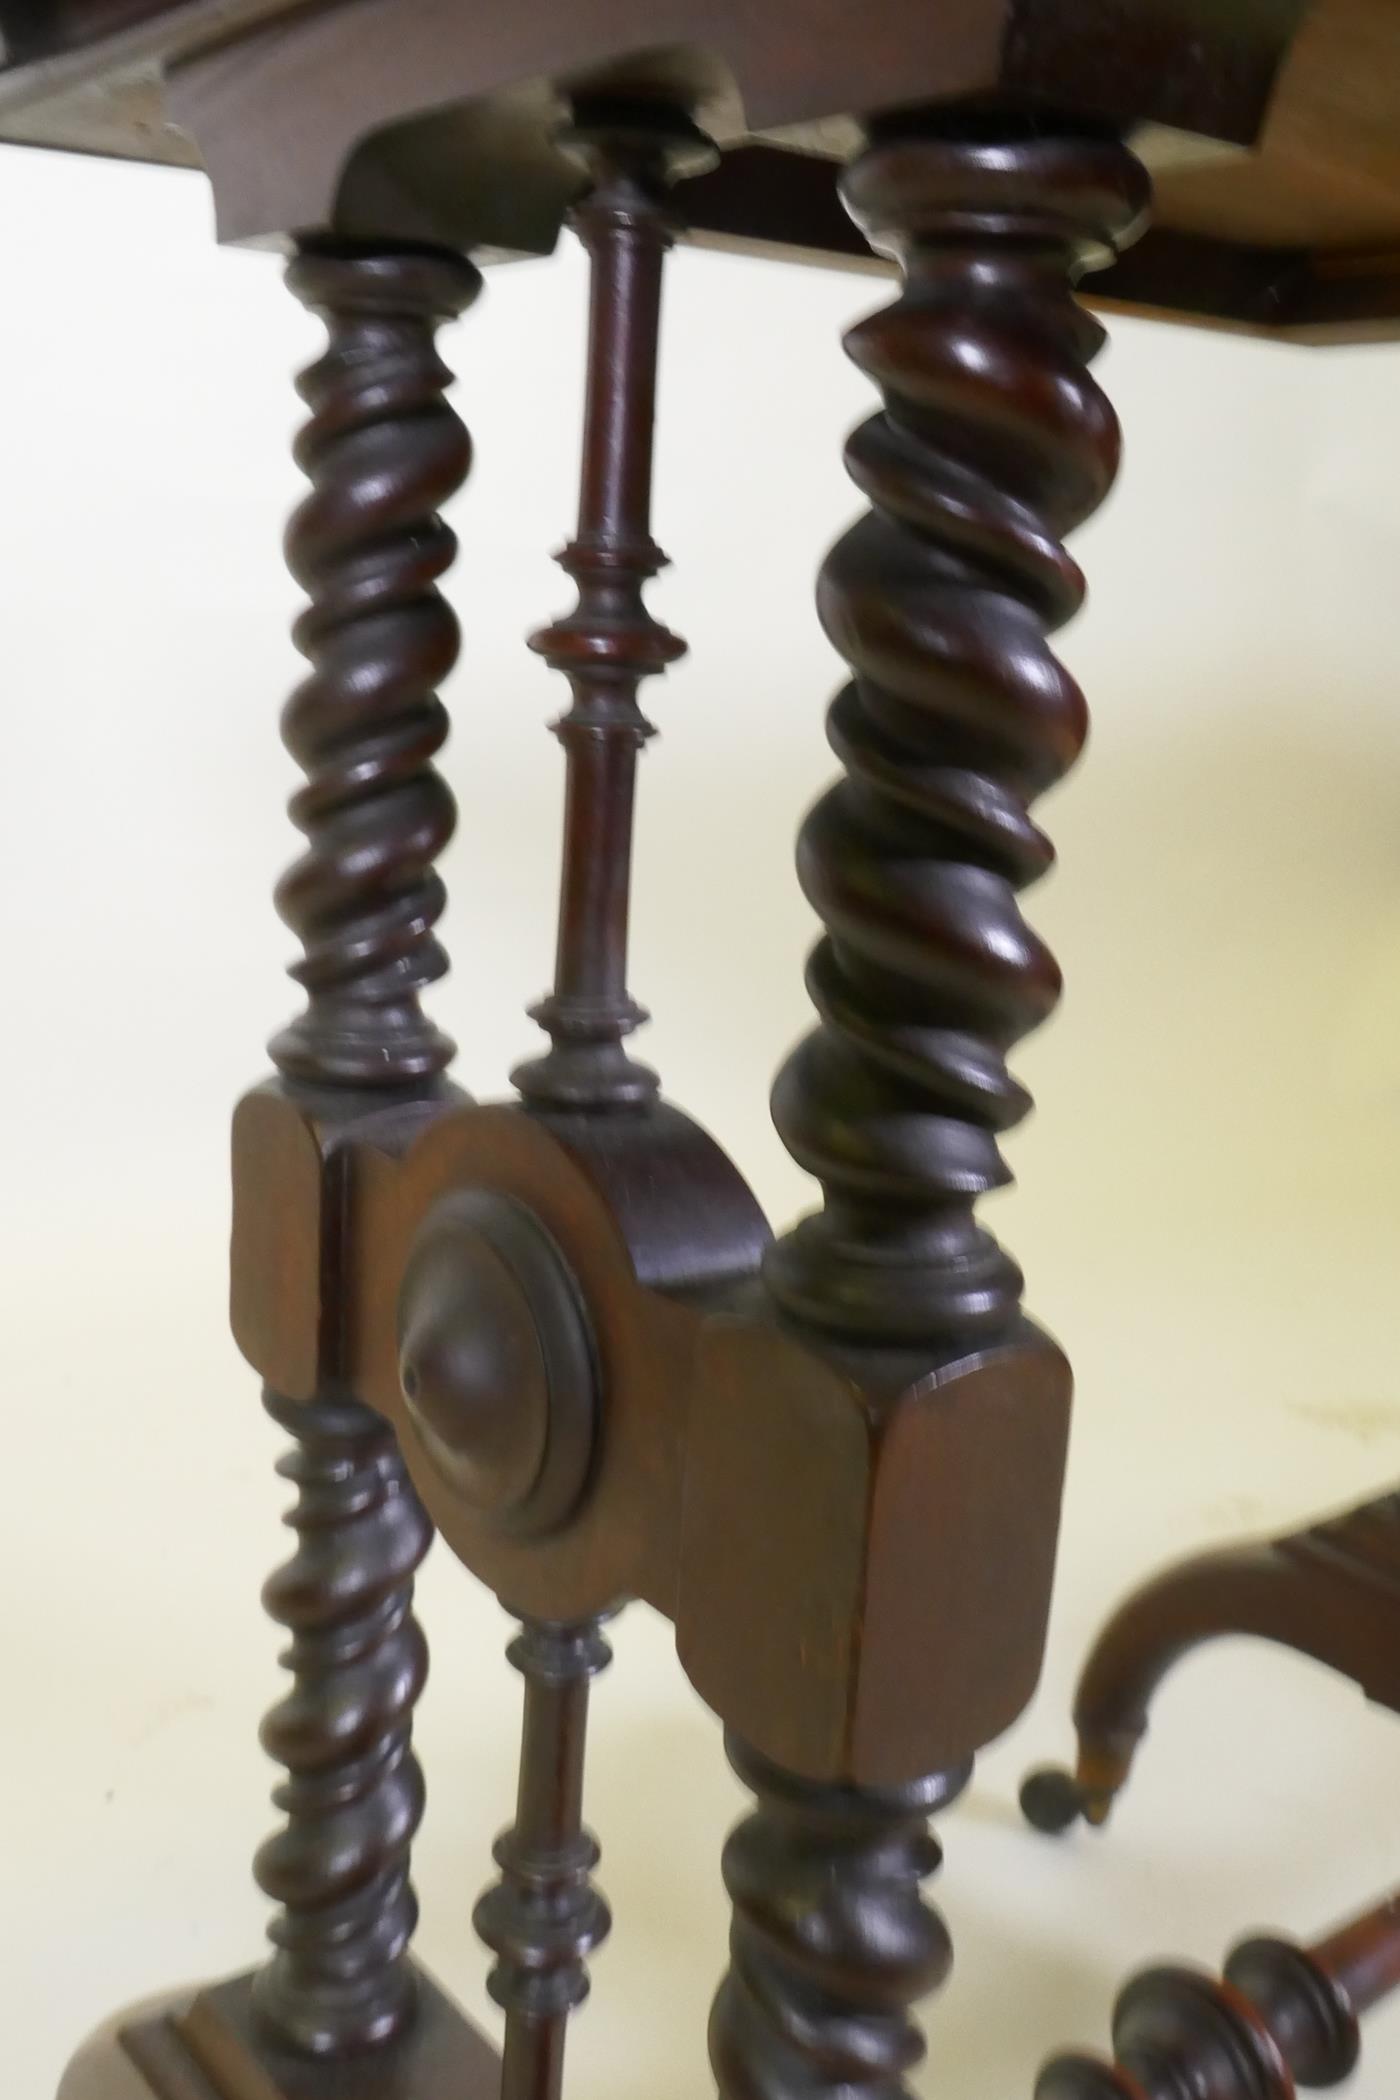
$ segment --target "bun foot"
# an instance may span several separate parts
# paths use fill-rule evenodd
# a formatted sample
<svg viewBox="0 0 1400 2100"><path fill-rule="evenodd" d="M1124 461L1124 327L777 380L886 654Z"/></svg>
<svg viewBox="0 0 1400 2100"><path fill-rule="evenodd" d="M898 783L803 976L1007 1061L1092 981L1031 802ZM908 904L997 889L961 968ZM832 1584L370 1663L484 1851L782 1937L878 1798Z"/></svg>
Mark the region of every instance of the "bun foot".
<svg viewBox="0 0 1400 2100"><path fill-rule="evenodd" d="M1075 1774L1063 1767L1047 1766L1032 1771L1023 1782L1019 1796L1020 1807L1027 1822L1040 1833L1052 1836L1063 1835L1081 1821L1100 1828L1107 1820L1113 1798L1111 1791L1091 1787Z"/></svg>

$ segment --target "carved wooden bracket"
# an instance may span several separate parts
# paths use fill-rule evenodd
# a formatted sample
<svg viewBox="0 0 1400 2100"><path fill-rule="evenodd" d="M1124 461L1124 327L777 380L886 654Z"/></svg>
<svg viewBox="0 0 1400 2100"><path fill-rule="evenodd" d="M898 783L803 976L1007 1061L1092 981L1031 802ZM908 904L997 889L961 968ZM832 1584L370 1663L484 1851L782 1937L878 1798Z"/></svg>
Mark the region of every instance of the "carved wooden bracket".
<svg viewBox="0 0 1400 2100"><path fill-rule="evenodd" d="M705 1700L762 1755L808 1777L893 1786L964 1758L1008 1724L1030 1696L1040 1665L1067 1433L1069 1374L1057 1348L1027 1322L978 1352L866 1349L787 1328L756 1279L768 1228L737 1172L699 1127L667 1105L637 1115L537 1118L514 1106L418 1108L412 1123L381 1117L350 1137L273 1083L246 1097L235 1118L234 1326L240 1346L271 1387L294 1401L329 1387L361 1400L393 1423L416 1490L452 1551L516 1610L543 1621L574 1622L640 1596L675 1621L680 1658ZM319 1302L277 1250L335 1247L319 1274L344 1280Z"/></svg>

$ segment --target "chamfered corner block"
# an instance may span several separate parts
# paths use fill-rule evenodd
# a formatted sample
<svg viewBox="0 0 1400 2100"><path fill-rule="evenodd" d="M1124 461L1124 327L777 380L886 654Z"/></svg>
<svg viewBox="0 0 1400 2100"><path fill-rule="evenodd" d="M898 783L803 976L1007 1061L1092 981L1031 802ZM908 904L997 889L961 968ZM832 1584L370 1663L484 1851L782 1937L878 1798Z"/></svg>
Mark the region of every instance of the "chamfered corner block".
<svg viewBox="0 0 1400 2100"><path fill-rule="evenodd" d="M860 1358L833 1349L824 1361L767 1322L715 1322L703 1340L689 1435L676 1618L678 1655L697 1689L739 1736L775 1764L814 1779L893 1787L962 1761L1010 1725L1031 1697L1041 1668L1070 1414L1070 1369L1055 1343L1026 1322L1017 1337L933 1371L892 1358L881 1381Z"/></svg>

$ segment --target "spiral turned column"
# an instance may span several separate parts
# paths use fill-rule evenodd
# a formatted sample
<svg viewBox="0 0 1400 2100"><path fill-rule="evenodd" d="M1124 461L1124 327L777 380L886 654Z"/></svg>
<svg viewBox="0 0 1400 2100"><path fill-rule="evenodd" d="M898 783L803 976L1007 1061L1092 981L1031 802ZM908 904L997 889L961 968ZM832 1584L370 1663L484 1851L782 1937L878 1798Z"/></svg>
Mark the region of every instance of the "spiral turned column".
<svg viewBox="0 0 1400 2100"><path fill-rule="evenodd" d="M1074 300L1077 277L1134 236L1149 198L1146 174L1124 146L1104 134L1064 135L995 111L950 110L880 126L842 181L846 205L876 248L900 262L903 288L893 306L854 327L845 344L884 402L848 441L847 468L873 508L839 540L820 573L822 626L854 674L830 708L829 734L845 774L805 819L797 857L802 888L825 926L807 975L819 1022L778 1076L772 1110L786 1148L821 1183L824 1207L771 1248L764 1273L787 1319L832 1338L881 1385L885 1365L955 1361L1017 1333L1022 1276L974 1214L978 1197L1009 1179L998 1141L1030 1108L1006 1061L1014 1044L1052 1011L1061 985L1056 963L1022 918L1018 894L1048 869L1052 851L1030 808L1071 766L1087 733L1084 699L1047 640L1080 604L1084 584L1062 541L1107 495L1119 458L1118 424L1088 370L1103 333ZM924 1818L956 1785L946 1773L897 1792L815 1787L739 1751L735 1763L759 1795L758 1814L731 1839L725 1873L736 1908L732 1965L713 2016L712 2052L724 2100L780 2100L859 2093L895 2100L923 2045L908 2008L942 1979L950 1957L941 1925L919 1902L918 1881L938 1857Z"/></svg>
<svg viewBox="0 0 1400 2100"><path fill-rule="evenodd" d="M998 1142L1031 1105L1006 1064L1010 1049L1053 1010L1061 987L1056 962L1023 919L1017 894L1049 868L1052 849L1029 810L1072 764L1087 734L1084 698L1046 639L1080 606L1084 582L1062 541L1108 494L1119 458L1119 425L1088 369L1103 332L1073 297L1077 276L1132 238L1145 210L1149 182L1131 153L1110 138L1046 135L1040 126L952 116L877 137L844 177L844 201L875 247L899 259L904 285L895 305L852 328L845 345L885 403L848 441L847 469L874 506L832 549L820 576L822 626L855 675L832 704L827 729L846 775L809 814L799 839L799 880L826 929L807 972L819 1023L778 1076L773 1116L788 1151L821 1182L825 1207L775 1246L766 1273L780 1304L799 1319L870 1342L974 1344L1008 1329L1020 1305L1021 1272L974 1216L978 1197L1010 1179Z"/></svg>
<svg viewBox="0 0 1400 2100"><path fill-rule="evenodd" d="M419 995L447 966L435 932L445 897L434 863L453 832L454 801L432 763L448 731L437 689L458 655L458 625L437 587L456 545L438 510L464 480L471 452L465 428L443 398L451 376L435 349L435 328L470 304L481 283L474 266L452 253L305 250L289 266L290 289L326 323L329 346L298 383L311 412L295 447L312 487L288 527L287 560L310 598L294 636L312 668L284 711L284 741L308 777L290 806L308 846L279 886L276 903L305 951L290 972L306 991L306 1009L270 1045L284 1098L314 1133L322 1155L321 1366L315 1398L294 1402L269 1392L268 1411L297 1441L280 1470L297 1485L295 1557L266 1586L266 1607L294 1636L284 1659L294 1686L267 1718L262 1742L289 1775L273 1796L287 1821L257 1854L256 1879L279 1908L269 1929L275 1952L252 1986L257 2012L278 2041L319 2057L340 2057L393 2037L414 2010L413 1972L406 1954L417 1911L408 1876L410 1844L423 1810L423 1778L410 1750L411 1715L426 1672L426 1645L411 1612L413 1577L432 1535L386 1423L345 1395L337 1378L337 1303L342 1286L336 1137L361 1114L439 1094L453 1045L423 1013Z"/></svg>
<svg viewBox="0 0 1400 2100"><path fill-rule="evenodd" d="M925 2043L907 2008L945 1980L952 1951L942 1919L923 1899L921 1885L942 1860L927 1818L959 1793L967 1772L939 1774L907 1787L880 1791L813 1783L785 1773L731 1737L727 1745L734 1768L757 1797L758 1809L735 1829L725 1847L721 1871L734 1908L730 1968L714 2005L710 2031L711 2059L722 2100L907 2100L905 2077L924 2056Z"/></svg>
<svg viewBox="0 0 1400 2100"><path fill-rule="evenodd" d="M464 481L471 460L468 432L443 397L451 376L435 348L435 326L465 310L480 288L479 272L460 256L433 252L347 254L306 251L290 264L288 286L327 323L329 347L298 383L311 412L294 452L313 486L289 524L288 565L311 599L293 634L312 667L283 714L284 742L308 778L289 806L309 845L278 886L277 907L305 948L290 974L307 990L308 1008L270 1046L275 1064L292 1080L377 1088L423 1081L444 1070L454 1047L420 1010L419 994L447 968L435 931L446 897L434 864L455 828L453 797L432 764L449 728L436 689L455 665L460 639L455 617L436 587L455 553L455 537L437 513Z"/></svg>
<svg viewBox="0 0 1400 2100"><path fill-rule="evenodd" d="M268 1411L297 1441L277 1469L298 1491L287 1521L297 1534L297 1551L264 1587L264 1606L293 1636L284 1658L294 1686L267 1716L260 1734L264 1748L290 1775L273 1796L287 1823L259 1849L254 1868L259 1887L281 1907L270 1931L276 1952L255 1982L255 2002L280 2032L314 2054L336 2053L384 2039L400 2025L410 1985L403 1959L418 1914L408 1875L409 1845L423 1809L423 1780L410 1749L412 1711L426 1676L427 1648L411 1609L413 1575L430 1543L431 1529L404 1472L392 1433L381 1419L353 1402L291 1403L269 1396Z"/></svg>

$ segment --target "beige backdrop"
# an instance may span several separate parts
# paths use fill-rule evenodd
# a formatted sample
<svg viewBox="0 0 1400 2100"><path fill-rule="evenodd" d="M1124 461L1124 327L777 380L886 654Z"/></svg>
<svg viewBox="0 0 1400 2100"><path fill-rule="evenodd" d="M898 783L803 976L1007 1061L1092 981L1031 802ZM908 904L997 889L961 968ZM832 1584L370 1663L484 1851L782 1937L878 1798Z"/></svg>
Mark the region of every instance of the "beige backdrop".
<svg viewBox="0 0 1400 2100"><path fill-rule="evenodd" d="M1225 1650L1183 1671L1114 1834L1054 1848L1021 1831L1011 1806L1020 1770L1064 1745L1073 1665L1104 1602L1165 1556L1199 1541L1290 1520L1400 1475L1396 1172L1400 1141L1400 351L1303 352L1124 323L1103 369L1130 435L1121 493L1079 543L1095 595L1066 648L1097 709L1091 758L1048 810L1063 869L1032 903L1070 980L1064 1014L1019 1060L1043 1106L1011 1149L1023 1185L996 1217L1079 1368L1080 1400L1052 1654L1040 1700L948 1822L942 1896L960 1948L956 1981L933 2015L926 2092L1009 2100L1054 2042L1100 2035L1115 1981L1149 1953L1217 1956L1246 1925L1319 1926L1400 1874L1400 1728L1300 1662ZM262 1929L247 1859L270 1817L255 1725L278 1680L256 1589L281 1546L275 1436L224 1333L225 1121L292 995L278 973L291 945L265 900L291 845L275 716L296 668L278 534L294 495L292 372L318 340L267 257L217 253L200 180L8 151L0 160L4 407L0 417L0 676L4 682L5 1230L0 1370L9 1424L0 1560L3 2013L16 2100L45 2100L67 2048L107 2008L159 1985L247 1963ZM675 1095L725 1139L779 1219L808 1199L766 1124L766 1076L805 1018L798 963L811 929L789 870L794 821L829 769L820 719L837 672L810 610L814 563L851 508L839 440L868 397L837 348L840 325L872 302L869 281L684 253L673 267L667 321L657 529L676 563L653 597L693 654L648 700L662 733L644 763L633 984L658 1017L645 1043ZM548 556L571 524L584 284L573 254L503 274L446 346L479 447L454 590L467 631L448 766L463 807L448 934L459 967L438 1001L473 1089L493 1093L532 1034L519 1009L546 981L561 770L544 726L562 697L519 638L568 599ZM659 1623L636 1611L599 1692L589 1802L618 1923L573 2047L573 2096L702 2100L704 2012L724 1949L716 1850L741 1801ZM489 2019L469 1913L511 1796L516 1706L499 1611L439 1552L421 1587L436 1663L419 1730L432 1799L418 1861L424 1957ZM1358 2092L1383 2100L1400 2070L1400 2012L1377 2020Z"/></svg>

